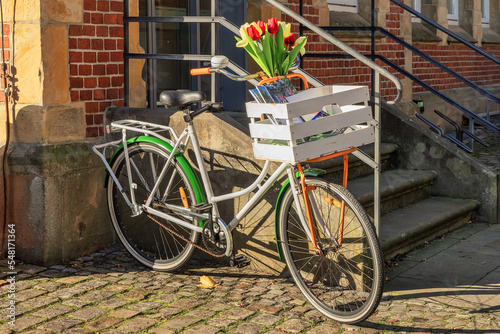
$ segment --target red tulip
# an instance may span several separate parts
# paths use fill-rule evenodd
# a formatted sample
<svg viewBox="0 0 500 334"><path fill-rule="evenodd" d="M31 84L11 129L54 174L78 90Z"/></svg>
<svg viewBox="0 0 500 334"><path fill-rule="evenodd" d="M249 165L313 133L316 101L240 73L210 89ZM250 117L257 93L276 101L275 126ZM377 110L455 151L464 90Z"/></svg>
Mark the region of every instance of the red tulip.
<svg viewBox="0 0 500 334"><path fill-rule="evenodd" d="M270 34L276 34L274 33L278 32L279 28L278 22L276 18L272 18L268 20L268 30Z"/></svg>
<svg viewBox="0 0 500 334"><path fill-rule="evenodd" d="M260 35L256 27L252 25L245 30L250 38L254 41L258 40L260 37Z"/></svg>
<svg viewBox="0 0 500 334"><path fill-rule="evenodd" d="M285 37L284 42L288 47L292 47L294 44L296 40L296 38L294 34L295 33L290 33L290 34L286 39Z"/></svg>
<svg viewBox="0 0 500 334"><path fill-rule="evenodd" d="M266 28L266 24L262 21L258 21L257 24L261 30L262 32L261 36L265 35Z"/></svg>

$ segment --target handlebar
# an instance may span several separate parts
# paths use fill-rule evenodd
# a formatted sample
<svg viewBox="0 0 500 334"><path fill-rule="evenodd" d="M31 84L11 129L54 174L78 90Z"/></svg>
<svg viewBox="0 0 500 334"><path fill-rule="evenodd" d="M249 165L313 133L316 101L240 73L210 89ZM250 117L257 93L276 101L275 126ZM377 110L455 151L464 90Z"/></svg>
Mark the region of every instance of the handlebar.
<svg viewBox="0 0 500 334"><path fill-rule="evenodd" d="M190 72L192 76L201 75L211 74L210 69L212 68L208 67L206 68L196 68L191 70Z"/></svg>
<svg viewBox="0 0 500 334"><path fill-rule="evenodd" d="M259 78L260 74L258 73L241 76L236 75L222 68L205 67L207 68L199 68L191 69L190 73L192 76L203 75L214 74L218 73L223 75L234 81L246 81ZM297 61L290 67L290 71L296 70L299 66L301 64Z"/></svg>

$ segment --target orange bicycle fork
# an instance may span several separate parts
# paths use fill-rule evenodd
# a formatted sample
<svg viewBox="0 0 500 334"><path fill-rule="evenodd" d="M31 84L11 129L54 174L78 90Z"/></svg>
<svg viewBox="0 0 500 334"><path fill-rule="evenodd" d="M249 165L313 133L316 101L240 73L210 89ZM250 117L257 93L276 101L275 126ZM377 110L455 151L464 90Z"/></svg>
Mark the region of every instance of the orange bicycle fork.
<svg viewBox="0 0 500 334"><path fill-rule="evenodd" d="M315 186L306 186L305 181L305 176L301 164L297 163L298 171L299 169L301 187L304 198L307 215L307 224L309 228L311 241L318 254L322 253L317 244L316 231L313 221L313 217L309 197L308 191L315 189ZM347 187L348 169L348 154L357 150L357 148L354 148L342 151L318 158L305 161L306 162L315 162L322 161L343 155L344 170L343 173L343 186ZM338 247L342 246L344 227L345 203L343 199L341 203L332 198L326 197L324 199L327 203L341 208L340 219L339 235L336 241ZM327 229L327 226L323 226L324 229ZM330 232L324 231L328 234Z"/></svg>

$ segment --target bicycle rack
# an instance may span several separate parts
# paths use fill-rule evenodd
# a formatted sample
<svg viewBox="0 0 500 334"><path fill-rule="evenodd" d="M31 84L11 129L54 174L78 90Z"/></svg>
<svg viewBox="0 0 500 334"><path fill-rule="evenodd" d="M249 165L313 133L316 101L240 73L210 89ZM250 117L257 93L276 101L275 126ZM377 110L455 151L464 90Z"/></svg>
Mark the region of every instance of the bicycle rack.
<svg viewBox="0 0 500 334"><path fill-rule="evenodd" d="M463 136L464 134L468 136L469 138L474 140L486 147L489 147L489 144L488 144L475 135L469 131L461 128L461 126L451 119L442 113L437 110L434 110L435 113L449 123L455 128L456 138L457 139L461 142L463 142ZM471 144L470 148L472 153L473 149L472 145Z"/></svg>
<svg viewBox="0 0 500 334"><path fill-rule="evenodd" d="M418 114L414 115L442 137L446 138L461 148L470 153L473 153L473 150L462 142L453 135L448 133L446 133L438 126L423 116Z"/></svg>

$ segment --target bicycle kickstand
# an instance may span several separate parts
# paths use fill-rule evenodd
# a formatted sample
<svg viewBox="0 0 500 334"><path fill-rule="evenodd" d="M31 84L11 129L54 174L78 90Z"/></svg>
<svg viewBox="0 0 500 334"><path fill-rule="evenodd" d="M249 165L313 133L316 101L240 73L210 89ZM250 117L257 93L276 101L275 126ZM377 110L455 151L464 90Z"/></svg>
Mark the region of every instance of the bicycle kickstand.
<svg viewBox="0 0 500 334"><path fill-rule="evenodd" d="M232 267L236 267L241 268L246 266L250 264L251 260L249 258L242 254L235 255L233 250L233 252L230 257L230 266Z"/></svg>

